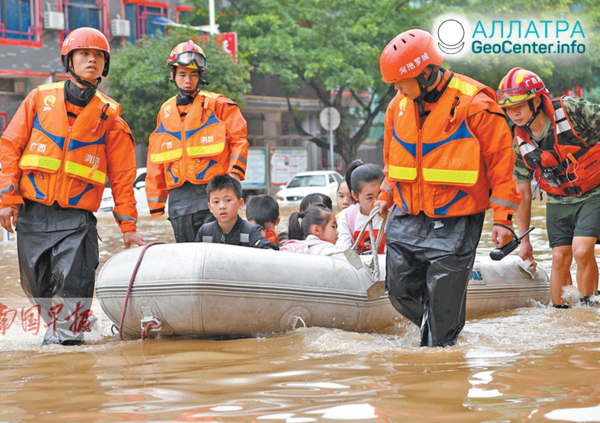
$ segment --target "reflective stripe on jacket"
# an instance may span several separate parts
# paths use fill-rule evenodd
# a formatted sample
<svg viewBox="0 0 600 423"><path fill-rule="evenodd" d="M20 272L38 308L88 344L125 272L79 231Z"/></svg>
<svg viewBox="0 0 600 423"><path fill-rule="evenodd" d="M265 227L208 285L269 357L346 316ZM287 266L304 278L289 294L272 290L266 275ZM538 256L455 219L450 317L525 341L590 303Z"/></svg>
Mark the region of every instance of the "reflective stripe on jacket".
<svg viewBox="0 0 600 423"><path fill-rule="evenodd" d="M134 231L137 214L132 184L135 173L135 157L133 139L127 126L120 117L120 105L107 96L97 92L88 105L84 107L70 127L66 109L73 107L65 102L64 81L40 86L29 95L17 112L3 136L2 143L3 151L8 151L2 161L9 163L0 180L2 186L9 178L13 186L16 180L19 189L8 193L1 187L3 205L20 204L23 197L46 205L56 202L62 207L84 209L94 212L98 210L109 173L118 172L112 188L115 201L114 214L123 232ZM112 132L117 127L124 130Z"/></svg>
<svg viewBox="0 0 600 423"><path fill-rule="evenodd" d="M176 162L185 157L192 159L197 159L217 156L225 150L225 124L217 119L214 113L214 105L217 95L205 92L204 95L199 94L194 98L194 103L198 103L199 107L192 107L182 123L177 111L176 96L163 104L159 113L159 124L150 137L149 158L152 163L162 164ZM170 179L169 189L182 185L187 179L191 182L198 180L203 180L205 175L188 175L188 168L177 169L178 175Z"/></svg>
<svg viewBox="0 0 600 423"><path fill-rule="evenodd" d="M222 95L204 91L200 91L196 96L187 114L183 119L179 114L175 96L161 106L157 120L157 126L149 139L146 186L146 191L151 215L156 216L163 214L168 195L168 190L179 187L188 181L194 184L207 184L215 175L227 173L237 173L243 181L245 175L248 147L246 122L236 104Z"/></svg>
<svg viewBox="0 0 600 423"><path fill-rule="evenodd" d="M535 171L535 176L543 190L554 195L567 196L579 196L600 185L600 141L590 148L587 142L576 133L570 118L565 111L562 98L551 100L543 97L545 110L552 110L554 115L546 114L552 122L554 130L554 144L550 151L544 151L530 139L529 135L525 129L516 126L515 133L515 140L526 166L530 169ZM552 187L545 178L541 176L542 168L554 173L555 180L561 185Z"/></svg>
<svg viewBox="0 0 600 423"><path fill-rule="evenodd" d="M70 129L64 102L64 82L38 86L38 104L30 139L23 152L19 165L23 172L20 186L23 197L48 205L56 201L63 207L73 207L94 211L98 209L107 178L106 133L116 116L119 105L105 97L102 101L99 96L95 96L76 119L74 124ZM106 120L100 118L105 100L109 106L106 111ZM91 133L100 119L101 123L96 133ZM60 169L65 175L64 181L57 175Z"/></svg>
<svg viewBox="0 0 600 423"><path fill-rule="evenodd" d="M446 70L437 88L441 93L437 102L433 104L427 103L429 114L421 127L417 103L409 100L399 93L388 108L384 141L384 158L386 178L383 183L380 198L393 201L403 211L412 214L423 212L430 217L444 217L470 215L494 207L494 221L508 223L517 209L520 199L512 173L514 162L512 155L510 132L500 110L495 103L495 92L472 79ZM479 127L479 134L471 124L476 121ZM490 187L493 191L490 198Z"/></svg>

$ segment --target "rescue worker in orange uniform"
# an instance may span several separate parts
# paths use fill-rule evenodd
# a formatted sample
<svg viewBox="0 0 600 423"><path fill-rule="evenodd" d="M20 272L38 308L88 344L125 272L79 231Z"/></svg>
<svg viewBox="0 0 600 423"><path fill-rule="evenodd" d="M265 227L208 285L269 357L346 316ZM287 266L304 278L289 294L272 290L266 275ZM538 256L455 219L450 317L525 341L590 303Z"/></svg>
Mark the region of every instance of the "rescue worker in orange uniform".
<svg viewBox="0 0 600 423"><path fill-rule="evenodd" d="M206 186L214 176L226 173L241 182L245 177L248 150L247 124L236 104L225 96L198 89L200 85L205 84L206 58L202 49L190 40L175 46L166 63L171 69L171 80L179 90L179 94L164 103L159 111L156 130L150 135L147 164L146 191L151 216L156 217L164 214L167 200L169 218L174 231L176 242L193 242L201 226L215 219L208 209Z"/></svg>
<svg viewBox="0 0 600 423"><path fill-rule="evenodd" d="M524 233L530 225L532 196L531 181L535 177L541 189L548 193L546 205L546 222L549 242L552 250L551 294L554 308L568 308L563 297L563 287L573 284L570 270L573 257L577 264L577 286L583 296L579 301L585 305L594 305L598 302L589 297L598 295L598 268L594 248L600 236L600 164L598 160L600 152L600 119L599 106L582 99L566 96L551 100L543 81L537 74L522 68L512 68L501 82L498 91L499 104L516 126L514 147L516 159L515 172L518 190L524 197L517 213L517 224L520 232ZM527 235L520 246L520 255L523 260L533 260L533 248Z"/></svg>
<svg viewBox="0 0 600 423"><path fill-rule="evenodd" d="M107 39L100 31L92 28L79 28L69 33L61 47L61 61L71 76L68 81L42 85L32 90L20 106L0 140L2 171L0 178L0 224L11 233L16 225L21 284L25 292L40 308L41 316L49 326L43 343L77 344L82 342L84 331L88 330L91 304L95 281L95 271L99 263L98 236L94 212L98 210L106 181L109 180L115 200L114 216L121 229L125 246L144 244L136 229L137 212L132 183L136 175L134 142L130 129L120 116L120 105L96 89L109 70L110 48Z"/></svg>
<svg viewBox="0 0 600 423"><path fill-rule="evenodd" d="M384 150L385 178L377 204L384 212L393 204L386 233L387 257L387 281L391 302L398 311L421 328L421 346L447 346L455 343L465 323L466 293L484 220L485 209L493 208L492 240L498 246L503 246L513 239L512 222L521 198L512 175L514 164L511 134L493 90L470 78L440 67L444 58L431 34L421 30L410 30L400 34L387 45L381 54L380 67L384 82L395 84L398 93L388 106L385 118Z"/></svg>

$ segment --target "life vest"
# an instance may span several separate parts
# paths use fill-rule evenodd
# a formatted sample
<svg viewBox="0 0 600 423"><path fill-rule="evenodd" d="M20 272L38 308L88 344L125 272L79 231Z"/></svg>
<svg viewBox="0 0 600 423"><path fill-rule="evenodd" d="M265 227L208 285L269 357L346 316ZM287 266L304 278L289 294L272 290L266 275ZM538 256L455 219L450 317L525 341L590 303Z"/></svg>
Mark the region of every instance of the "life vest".
<svg viewBox="0 0 600 423"><path fill-rule="evenodd" d="M422 127L418 124L420 120L416 101L410 101L399 93L393 117L392 137L389 150L388 176L394 188L398 190L400 200L398 206L404 211L411 214L417 214L422 211L430 217L444 217L473 214L489 208L489 193L490 185L486 175L479 141L469 127L467 120L469 108L475 95L482 92L495 99L493 90L470 78L447 71L448 76L440 81L442 94L434 105Z"/></svg>
<svg viewBox="0 0 600 423"><path fill-rule="evenodd" d="M228 151L226 144L226 124L218 119L214 112L217 98L222 95L201 91L196 96L191 107L182 124L181 118L177 110L176 97L171 98L160 107L158 126L149 138L149 160L156 164L163 164L167 188L172 189L180 186L187 181L195 184L206 183L212 179L216 174L226 173L229 165L229 154L222 154Z"/></svg>
<svg viewBox="0 0 600 423"><path fill-rule="evenodd" d="M23 151L19 164L23 172L20 182L20 189L23 197L48 205L57 201L61 206L97 211L100 204L107 177L106 135L114 120L120 113L120 105L110 98L98 92L96 94L70 127L65 105L64 82L38 86L36 113L29 140Z"/></svg>
<svg viewBox="0 0 600 423"><path fill-rule="evenodd" d="M278 246L268 241L261 236L252 238L253 233L256 233L256 225L238 217L238 220L234 226L228 234L224 234L217 221L211 222L202 226L196 236L196 242L218 243L232 245L239 245L249 247L268 249L274 249L278 250Z"/></svg>
<svg viewBox="0 0 600 423"><path fill-rule="evenodd" d="M265 233L264 238L268 241L274 243L275 245L279 245L279 239L278 235L275 231L271 230L265 230Z"/></svg>
<svg viewBox="0 0 600 423"><path fill-rule="evenodd" d="M236 239L238 245L250 247L250 235L254 226L253 224L247 221L243 221L237 232L230 235L235 235L240 239ZM219 223L215 222L213 224L214 229L209 235L202 234L200 241L207 243L225 243L225 239L226 235L217 227Z"/></svg>
<svg viewBox="0 0 600 423"><path fill-rule="evenodd" d="M553 115L546 114L553 124L554 130L554 144L551 150L543 150L530 138L528 133L524 128L516 127L515 138L521 155L527 167L534 171L535 177L539 182L541 189L553 195L566 196L579 196L600 185L600 141L591 147L576 133L569 117L565 111L562 98L551 100L544 96L544 109L553 111Z"/></svg>

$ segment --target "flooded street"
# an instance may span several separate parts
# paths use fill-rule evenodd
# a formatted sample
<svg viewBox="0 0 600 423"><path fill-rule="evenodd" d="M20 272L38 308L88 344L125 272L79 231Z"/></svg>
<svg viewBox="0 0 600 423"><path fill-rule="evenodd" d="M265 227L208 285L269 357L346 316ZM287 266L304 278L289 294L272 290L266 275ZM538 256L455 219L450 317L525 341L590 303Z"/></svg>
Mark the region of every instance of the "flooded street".
<svg viewBox="0 0 600 423"><path fill-rule="evenodd" d="M600 422L600 308L577 307L560 311L543 304L469 319L456 346L447 348L419 348L419 329L404 320L383 333L367 334L320 328L299 329L266 337L230 340L162 339L120 341L111 331L111 324L96 302L92 310L99 318L83 347L41 346L44 329L36 335L16 325L0 332L0 421L77 422L170 421L225 422L287 422L292 423L326 421L387 422L510 422L533 421ZM0 243L0 303L14 309L28 306L19 284L17 256L15 243ZM121 235L111 216L99 217L100 265L123 248ZM546 240L544 206L535 201L532 239L537 261L550 272L551 256ZM139 230L146 242L174 240L167 219L140 218ZM491 251L491 223L488 216L479 250L482 255Z"/></svg>

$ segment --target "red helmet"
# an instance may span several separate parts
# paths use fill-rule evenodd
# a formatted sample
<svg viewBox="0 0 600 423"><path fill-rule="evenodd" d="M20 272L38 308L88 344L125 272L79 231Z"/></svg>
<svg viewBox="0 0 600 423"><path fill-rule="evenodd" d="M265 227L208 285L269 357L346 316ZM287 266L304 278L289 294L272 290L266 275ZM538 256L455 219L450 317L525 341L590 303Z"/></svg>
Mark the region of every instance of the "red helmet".
<svg viewBox="0 0 600 423"><path fill-rule="evenodd" d="M499 107L507 107L513 105L519 104L539 96L544 95L549 97L549 93L545 86L543 81L537 74L519 67L510 70L500 83L497 92Z"/></svg>
<svg viewBox="0 0 600 423"><path fill-rule="evenodd" d="M63 64L66 72L69 72L68 57L74 50L83 49L91 49L103 51L105 56L105 62L102 76L106 77L108 74L110 62L110 48L108 40L102 32L94 28L87 27L83 27L74 30L69 33L63 42L61 49L61 61Z"/></svg>
<svg viewBox="0 0 600 423"><path fill-rule="evenodd" d="M380 57L380 68L384 83L393 83L403 79L414 78L421 74L426 67L430 65L434 65L438 67L443 63L444 57L443 53L439 50L433 37L427 32L422 30L415 29L404 32L395 37L384 49Z"/></svg>
<svg viewBox="0 0 600 423"><path fill-rule="evenodd" d="M197 69L202 72L206 71L206 58L202 48L197 45L191 40L177 45L172 51L167 61L167 66L173 67L178 66L187 67Z"/></svg>

